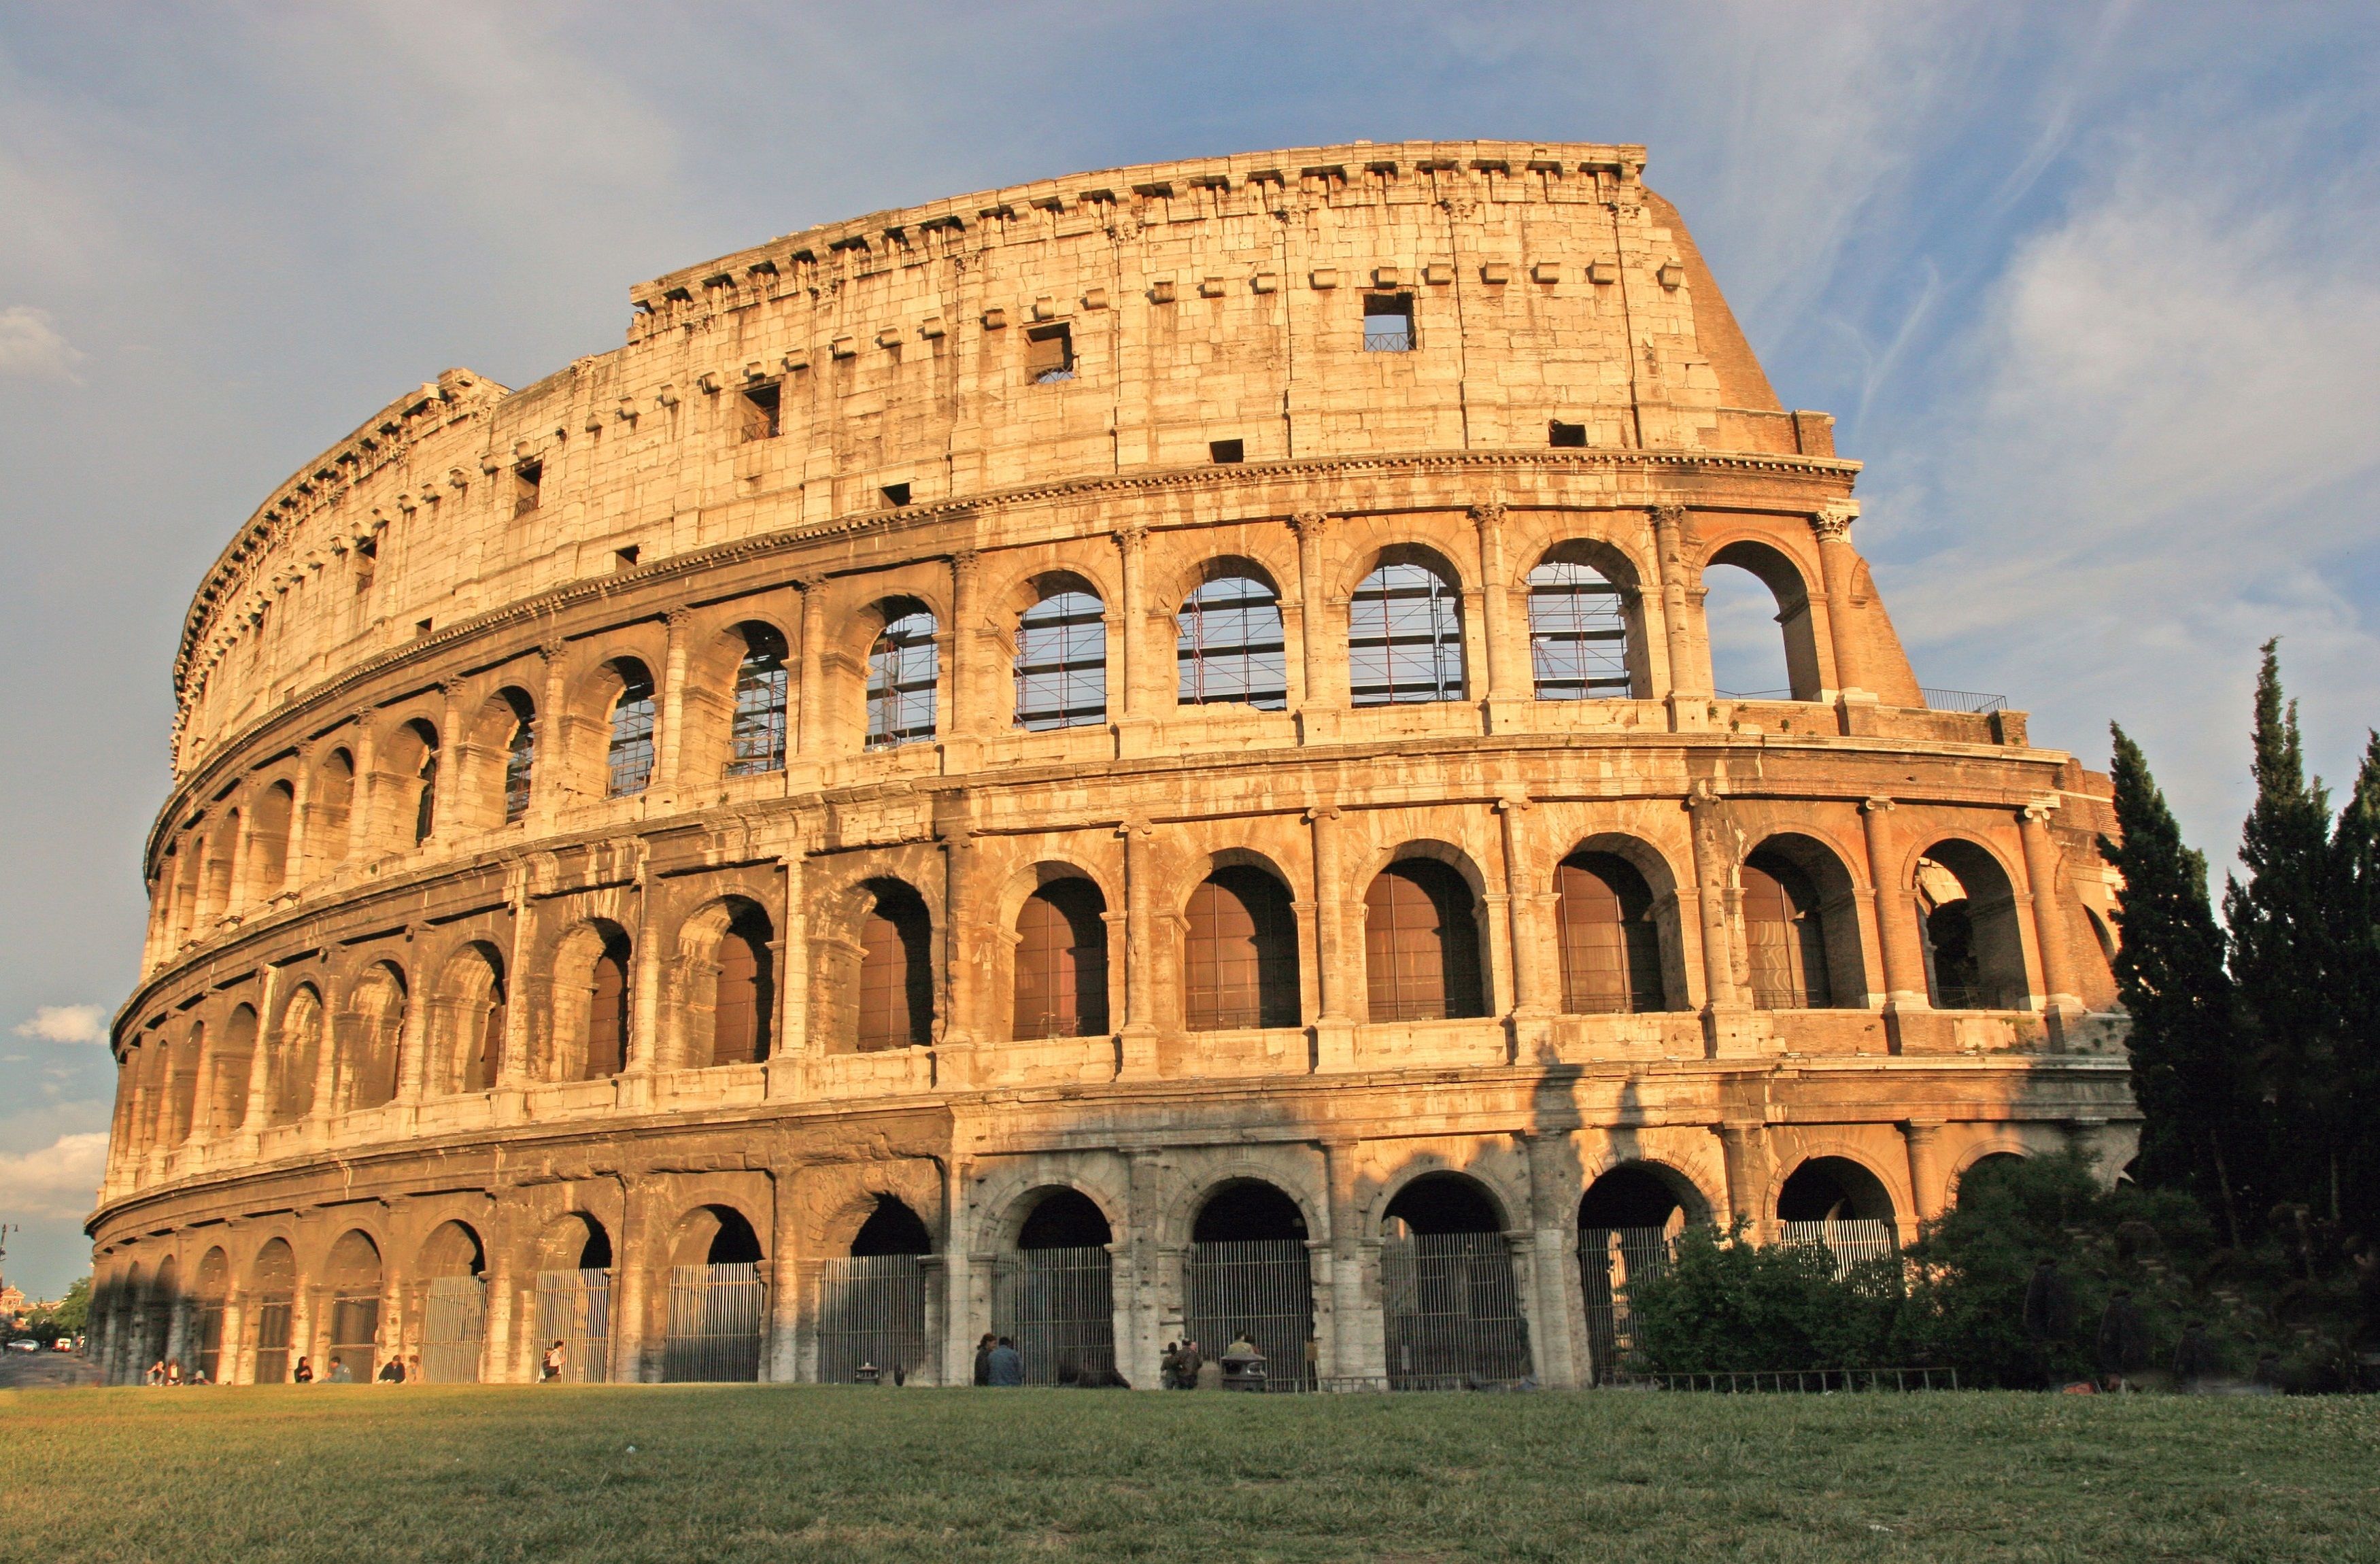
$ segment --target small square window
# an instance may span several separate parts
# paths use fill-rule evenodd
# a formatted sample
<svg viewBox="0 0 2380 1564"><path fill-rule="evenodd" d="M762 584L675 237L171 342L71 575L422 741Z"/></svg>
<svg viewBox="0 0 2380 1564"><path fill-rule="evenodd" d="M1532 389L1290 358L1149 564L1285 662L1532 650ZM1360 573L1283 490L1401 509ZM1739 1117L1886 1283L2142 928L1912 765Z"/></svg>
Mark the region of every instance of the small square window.
<svg viewBox="0 0 2380 1564"><path fill-rule="evenodd" d="M1072 352L1070 327L1063 323L1031 328L1026 334L1026 370L1028 381L1034 383L1049 383L1075 379L1075 359Z"/></svg>
<svg viewBox="0 0 2380 1564"><path fill-rule="evenodd" d="M880 493L888 504L896 508L909 505L911 499L911 486L907 481L881 486Z"/></svg>
<svg viewBox="0 0 2380 1564"><path fill-rule="evenodd" d="M1242 439L1216 440L1209 443L1210 458L1213 463L1220 465L1239 464L1245 462L1245 444Z"/></svg>
<svg viewBox="0 0 2380 1564"><path fill-rule="evenodd" d="M1582 423L1573 423L1553 420L1549 424L1549 446L1557 448L1584 448L1587 445L1585 426Z"/></svg>
<svg viewBox="0 0 2380 1564"><path fill-rule="evenodd" d="M640 555L640 545L630 545L615 551L615 569L625 570L635 566L638 562Z"/></svg>
<svg viewBox="0 0 2380 1564"><path fill-rule="evenodd" d="M1391 294L1377 293L1365 295L1364 347L1366 352L1411 352L1415 345L1413 325L1413 295L1400 292Z"/></svg>
<svg viewBox="0 0 2380 1564"><path fill-rule="evenodd" d="M415 636L419 637L425 637L431 633L433 626L433 620L426 618L415 623Z"/></svg>
<svg viewBox="0 0 2380 1564"><path fill-rule="evenodd" d="M515 483L515 517L519 517L539 509L542 471L541 462L530 461L519 464L514 470Z"/></svg>
<svg viewBox="0 0 2380 1564"><path fill-rule="evenodd" d="M741 394L741 440L746 443L774 438L781 432L781 394L778 382L771 382L747 387Z"/></svg>

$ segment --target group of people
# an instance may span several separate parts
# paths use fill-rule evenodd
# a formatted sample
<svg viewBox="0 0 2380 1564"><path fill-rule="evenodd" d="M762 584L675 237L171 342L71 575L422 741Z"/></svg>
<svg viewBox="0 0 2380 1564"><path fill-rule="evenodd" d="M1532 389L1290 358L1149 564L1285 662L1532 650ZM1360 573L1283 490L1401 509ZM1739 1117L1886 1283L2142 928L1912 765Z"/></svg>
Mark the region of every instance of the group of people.
<svg viewBox="0 0 2380 1564"><path fill-rule="evenodd" d="M145 1384L153 1387L205 1386L212 1383L202 1367L197 1367L186 1377L177 1359L162 1359L153 1363L146 1372Z"/></svg>
<svg viewBox="0 0 2380 1564"><path fill-rule="evenodd" d="M985 1388L1019 1388L1027 1383L1024 1361L1012 1337L986 1332L980 1339L974 1358L972 1384ZM1129 1382L1111 1366L1085 1367L1071 1359L1062 1359L1056 1366L1056 1381L1061 1388L1130 1388Z"/></svg>

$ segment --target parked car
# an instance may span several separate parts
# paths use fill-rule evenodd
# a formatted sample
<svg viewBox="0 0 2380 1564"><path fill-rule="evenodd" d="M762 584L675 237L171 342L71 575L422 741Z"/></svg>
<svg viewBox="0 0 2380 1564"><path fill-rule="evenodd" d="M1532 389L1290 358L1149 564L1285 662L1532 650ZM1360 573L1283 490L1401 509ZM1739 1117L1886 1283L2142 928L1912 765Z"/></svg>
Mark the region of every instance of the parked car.
<svg viewBox="0 0 2380 1564"><path fill-rule="evenodd" d="M19 1338L6 1343L8 1350L30 1352L37 1352L40 1349L40 1343L30 1338Z"/></svg>

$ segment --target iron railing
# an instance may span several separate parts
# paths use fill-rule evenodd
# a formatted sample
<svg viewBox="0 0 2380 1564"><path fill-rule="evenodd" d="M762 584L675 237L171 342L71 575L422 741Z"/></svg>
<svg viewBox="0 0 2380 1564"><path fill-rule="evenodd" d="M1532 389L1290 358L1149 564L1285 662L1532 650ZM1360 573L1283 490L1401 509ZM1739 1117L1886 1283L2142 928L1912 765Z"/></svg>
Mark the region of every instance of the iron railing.
<svg viewBox="0 0 2380 1564"><path fill-rule="evenodd" d="M1882 1391L1956 1390L1960 1388L1955 1368L1889 1367L1870 1369L1823 1369L1624 1375L1618 1382L1626 1388L1727 1393L1832 1393Z"/></svg>
<svg viewBox="0 0 2380 1564"><path fill-rule="evenodd" d="M1317 1359L1310 1255L1304 1240L1194 1243L1184 1256L1184 1331L1207 1358L1220 1358L1232 1339L1245 1334L1266 1358L1266 1390L1281 1392L1312 1390Z"/></svg>
<svg viewBox="0 0 2380 1564"><path fill-rule="evenodd" d="M486 1291L484 1278L466 1275L431 1278L426 1292L419 1375L428 1383L476 1383L480 1377L480 1364L485 1334Z"/></svg>
<svg viewBox="0 0 2380 1564"><path fill-rule="evenodd" d="M863 1369L873 1368L886 1384L913 1375L928 1361L929 1350L926 1333L926 1278L920 1256L912 1254L832 1259L820 1264L814 1292L818 1334L818 1380L822 1383L860 1383Z"/></svg>
<svg viewBox="0 0 2380 1564"><path fill-rule="evenodd" d="M1390 1384L1392 1389L1445 1389L1516 1385L1532 1375L1527 1327L1521 1310L1512 1257L1503 1235L1492 1231L1397 1236L1382 1241L1380 1276Z"/></svg>
<svg viewBox="0 0 2380 1564"><path fill-rule="evenodd" d="M257 1303L257 1349L252 1382L260 1385L286 1383L292 1371L293 1302L288 1294L274 1294L262 1296Z"/></svg>
<svg viewBox="0 0 2380 1564"><path fill-rule="evenodd" d="M993 1331L1012 1340L1022 1360L1027 1385L1111 1381L1115 1372L1111 1257L1105 1246L1026 1250L1000 1257L993 1267Z"/></svg>
<svg viewBox="0 0 2380 1564"><path fill-rule="evenodd" d="M1925 687L1920 692L1926 708L1934 710L1985 714L2007 708L2007 698L2004 695L1941 688Z"/></svg>
<svg viewBox="0 0 2380 1564"><path fill-rule="evenodd" d="M610 1276L603 1269L562 1269L537 1274L537 1348L541 1376L544 1353L560 1340L564 1354L558 1380L568 1383L601 1383L609 1380L610 1332Z"/></svg>
<svg viewBox="0 0 2380 1564"><path fill-rule="evenodd" d="M1778 1224L1779 1243L1788 1244L1813 1244L1828 1248L1834 1256L1838 1279L1858 1263L1892 1255L1898 1252L1897 1237L1892 1224L1877 1219L1829 1219L1818 1221L1788 1221Z"/></svg>
<svg viewBox="0 0 2380 1564"><path fill-rule="evenodd" d="M664 1353L663 1376L666 1382L749 1382L758 1380L766 1290L755 1263L673 1267L668 1291L668 1336Z"/></svg>
<svg viewBox="0 0 2380 1564"><path fill-rule="evenodd" d="M1579 1261L1590 1352L1590 1369L1596 1383L1614 1383L1627 1352L1633 1345L1628 1302L1632 1286L1665 1275L1673 1255L1670 1237L1663 1227L1585 1228L1579 1232Z"/></svg>

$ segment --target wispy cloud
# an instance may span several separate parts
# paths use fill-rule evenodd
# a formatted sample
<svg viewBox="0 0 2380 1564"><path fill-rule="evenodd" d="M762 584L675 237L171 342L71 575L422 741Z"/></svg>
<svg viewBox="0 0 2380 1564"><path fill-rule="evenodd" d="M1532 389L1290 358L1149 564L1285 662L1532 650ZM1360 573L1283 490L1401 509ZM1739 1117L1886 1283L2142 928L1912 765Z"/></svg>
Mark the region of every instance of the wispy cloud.
<svg viewBox="0 0 2380 1564"><path fill-rule="evenodd" d="M56 329L48 311L30 306L18 305L0 310L0 375L16 375L42 379L76 380L75 366L85 357Z"/></svg>
<svg viewBox="0 0 2380 1564"><path fill-rule="evenodd" d="M103 1043L106 1037L106 1014L98 1004L79 1004L75 1005L38 1007L33 1015L12 1028L17 1036L61 1043Z"/></svg>
<svg viewBox="0 0 2380 1564"><path fill-rule="evenodd" d="M104 1169L108 1135L103 1131L65 1134L47 1146L23 1153L0 1153L0 1209L11 1217L37 1219L79 1219L92 1208Z"/></svg>

